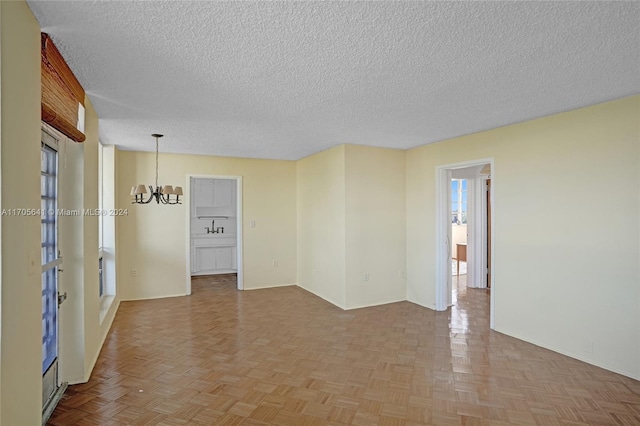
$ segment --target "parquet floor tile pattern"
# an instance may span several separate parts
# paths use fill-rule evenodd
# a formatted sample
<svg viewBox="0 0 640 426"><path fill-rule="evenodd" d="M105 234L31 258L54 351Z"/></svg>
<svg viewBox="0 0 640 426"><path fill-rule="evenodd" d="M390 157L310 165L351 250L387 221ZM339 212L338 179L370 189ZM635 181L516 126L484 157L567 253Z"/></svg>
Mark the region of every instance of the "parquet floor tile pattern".
<svg viewBox="0 0 640 426"><path fill-rule="evenodd" d="M489 330L489 290L464 288L465 275L458 280L455 306L446 312L435 312L408 302L344 311L295 286L249 291L236 291L234 275L193 278L193 296L122 303L89 382L69 387L48 424L58 426L81 425L428 425L640 425L640 383L630 379Z"/></svg>

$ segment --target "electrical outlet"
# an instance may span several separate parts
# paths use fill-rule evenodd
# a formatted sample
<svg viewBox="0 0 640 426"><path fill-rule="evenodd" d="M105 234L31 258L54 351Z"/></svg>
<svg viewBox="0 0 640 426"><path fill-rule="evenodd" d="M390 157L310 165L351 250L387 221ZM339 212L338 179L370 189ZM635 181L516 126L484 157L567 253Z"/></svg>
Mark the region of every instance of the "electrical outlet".
<svg viewBox="0 0 640 426"><path fill-rule="evenodd" d="M366 273L364 273L364 281L369 281L370 275L368 272Z"/></svg>
<svg viewBox="0 0 640 426"><path fill-rule="evenodd" d="M278 267L279 265L278 260L273 260L272 265L273 263L273 267Z"/></svg>
<svg viewBox="0 0 640 426"><path fill-rule="evenodd" d="M132 268L131 271L131 275L132 277L136 277L138 276L138 272L136 268Z"/></svg>

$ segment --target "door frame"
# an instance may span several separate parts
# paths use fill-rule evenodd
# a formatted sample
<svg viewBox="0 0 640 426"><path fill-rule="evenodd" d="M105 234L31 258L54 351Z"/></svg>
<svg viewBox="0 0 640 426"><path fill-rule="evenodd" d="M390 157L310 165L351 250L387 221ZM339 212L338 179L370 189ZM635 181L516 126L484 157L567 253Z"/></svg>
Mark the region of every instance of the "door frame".
<svg viewBox="0 0 640 426"><path fill-rule="evenodd" d="M186 178L186 182L183 201L186 205L186 278L185 291L187 295L191 295L191 197L192 190L191 185L191 179L224 179L236 181L236 251L237 273L237 290L244 290L243 257L243 252L242 237L243 233L242 186L242 176L218 175L192 174L187 174Z"/></svg>
<svg viewBox="0 0 640 426"><path fill-rule="evenodd" d="M495 183L495 166L493 157L436 166L436 264L435 307L437 311L445 311L452 303L451 292L452 288L451 259L451 225L450 220L451 192L451 180L452 170L489 164L491 168L491 181ZM490 286L490 328L494 330L495 308L495 284L494 280L495 244L491 244L491 263L490 268L492 272ZM487 239L482 238L481 227L475 227L471 250L476 253L482 249L482 241ZM483 185L474 185L474 201L481 197ZM495 215L492 211L491 218L491 242L495 241L494 235L495 231ZM495 187L493 184L490 194L490 201L494 209ZM480 217L483 215L473 212L471 216ZM476 209L477 202L471 207Z"/></svg>
<svg viewBox="0 0 640 426"><path fill-rule="evenodd" d="M55 267L56 292L54 303L56 307L56 356L55 360L47 370L42 375L42 381L43 387L42 392L43 402L42 412L44 424L52 414L67 387L67 382L62 380L60 365L62 364L61 359L61 331L62 333L60 304L61 276L63 260L60 250L61 246L60 237L60 219L57 212L60 208L60 185L64 168L60 166L60 149L61 143L64 143L65 137L45 123L41 123L41 144L46 146L55 152L56 158L56 203L54 208L56 211L55 235L56 245L55 249L56 253L56 258L47 264L41 265L40 270L41 274ZM45 382L52 381L54 387L51 392L45 393Z"/></svg>

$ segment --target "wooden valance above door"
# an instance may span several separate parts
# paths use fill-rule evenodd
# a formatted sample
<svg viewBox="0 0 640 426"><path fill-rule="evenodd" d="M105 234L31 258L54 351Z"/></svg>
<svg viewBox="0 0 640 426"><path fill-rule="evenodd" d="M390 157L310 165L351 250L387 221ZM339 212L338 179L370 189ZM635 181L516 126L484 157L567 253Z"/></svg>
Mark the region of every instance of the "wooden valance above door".
<svg viewBox="0 0 640 426"><path fill-rule="evenodd" d="M84 101L85 93L82 87L47 33L41 33L41 84L42 88L41 103L41 119L76 142L83 142L86 137L78 128L79 110L84 108ZM84 118L82 113L80 119Z"/></svg>

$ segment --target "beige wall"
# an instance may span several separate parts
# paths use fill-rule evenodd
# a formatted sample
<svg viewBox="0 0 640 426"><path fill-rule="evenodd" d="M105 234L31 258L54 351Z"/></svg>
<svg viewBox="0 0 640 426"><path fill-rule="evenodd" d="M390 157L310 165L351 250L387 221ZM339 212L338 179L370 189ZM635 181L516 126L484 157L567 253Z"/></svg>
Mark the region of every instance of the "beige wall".
<svg viewBox="0 0 640 426"><path fill-rule="evenodd" d="M186 195L183 205L158 205L154 202L148 205L134 205L130 203L129 189L136 183L152 183L155 176L155 153L118 151L117 200L118 208L127 209L129 214L117 218L117 234L118 291L123 300L129 300L184 295L187 275L186 255L189 242L187 231L187 206L189 202L187 174L231 176L243 176L243 213L244 289L296 284L296 174L295 163L291 161L262 160L174 154L160 154L160 183L184 186ZM131 277L131 269L137 269L137 277ZM272 267L274 259L278 259L279 267ZM256 228L250 228L249 223L253 220L256 224ZM168 136L162 143L170 143Z"/></svg>
<svg viewBox="0 0 640 426"><path fill-rule="evenodd" d="M3 216L2 223L1 339L0 369L2 376L0 387L2 414L0 425L38 425L41 421L42 398L41 393L41 367L42 363L40 235L39 216ZM0 2L1 59L1 93L2 133L1 176L2 182L1 193L3 209L24 208L40 209L40 170L40 31L37 23L25 2ZM29 272L29 252L35 263Z"/></svg>
<svg viewBox="0 0 640 426"><path fill-rule="evenodd" d="M340 307L344 308L346 303L345 282L345 175L344 146L339 146L297 161L297 183L298 257L298 285Z"/></svg>
<svg viewBox="0 0 640 426"><path fill-rule="evenodd" d="M346 305L347 309L406 300L406 284L404 278L406 262L405 191L405 151L352 145L345 145L346 253ZM364 273L369 274L368 281L364 280Z"/></svg>
<svg viewBox="0 0 640 426"><path fill-rule="evenodd" d="M496 161L493 177L495 232L495 324L496 330L635 378L640 378L640 279L638 266L639 252L639 139L640 95L413 149L407 152L407 205L408 299L425 306L433 307L435 296L435 208L435 166L491 157Z"/></svg>
<svg viewBox="0 0 640 426"><path fill-rule="evenodd" d="M68 295L67 300L61 305L59 313L59 334L60 352L59 365L61 378L71 383L79 383L84 379L85 364L84 360L85 352L84 344L85 324L84 296L85 292L84 283L84 216L58 216L59 248L63 257L63 273L59 274L59 291ZM83 209L84 197L82 185L77 184L84 182L84 145L61 138L59 144L59 208L75 211Z"/></svg>
<svg viewBox="0 0 640 426"><path fill-rule="evenodd" d="M98 286L98 217L94 215L61 216L59 218L59 244L64 261L62 267L64 271L60 276L59 291L67 293L68 299L60 306L60 377L71 384L84 382L88 379L97 358L104 337L114 315L118 303L113 303L105 321L100 322L100 300ZM88 98L85 102L85 131L86 139L84 143L75 143L65 138L61 138L59 153L59 208L76 211L93 210L98 208L97 190L98 186L97 148L98 144L98 118Z"/></svg>
<svg viewBox="0 0 640 426"><path fill-rule="evenodd" d="M84 311L84 375L81 381L84 382L88 381L118 306L119 300L118 294L101 321L101 311L99 289L98 251L99 247L98 216L94 215L83 216L83 256L84 278L82 282L84 299L82 307ZM87 210L95 210L99 208L98 195L98 149L99 145L98 122L98 116L87 97L85 103L85 129L86 139L83 145L84 182L83 207Z"/></svg>
<svg viewBox="0 0 640 426"><path fill-rule="evenodd" d="M405 299L406 289L404 280L405 256L405 152L396 150L349 145L342 145L299 160L297 164L298 194L298 285L343 309L347 309L392 302ZM368 273L368 281L363 277Z"/></svg>
<svg viewBox="0 0 640 426"><path fill-rule="evenodd" d="M101 309L98 282L98 217L95 215L61 216L59 218L59 247L64 261L62 267L64 272L60 274L59 291L68 295L67 300L61 305L59 313L59 331L60 352L59 363L61 380L72 384L86 382L95 364L104 339L117 309L117 297L100 322ZM94 210L98 208L97 190L98 186L98 118L88 98L85 102L85 131L86 139L84 143L75 143L63 137L60 138L59 157L59 208L75 211Z"/></svg>
<svg viewBox="0 0 640 426"><path fill-rule="evenodd" d="M84 301L83 305L85 313L84 318L84 361L85 369L90 367L89 373L93 367L93 363L100 348L99 320L100 310L98 254L99 244L98 217L93 215L83 217L83 227ZM85 117L85 129L86 139L83 144L84 156L84 182L83 207L88 210L94 210L98 208L98 137L98 117L87 98Z"/></svg>

